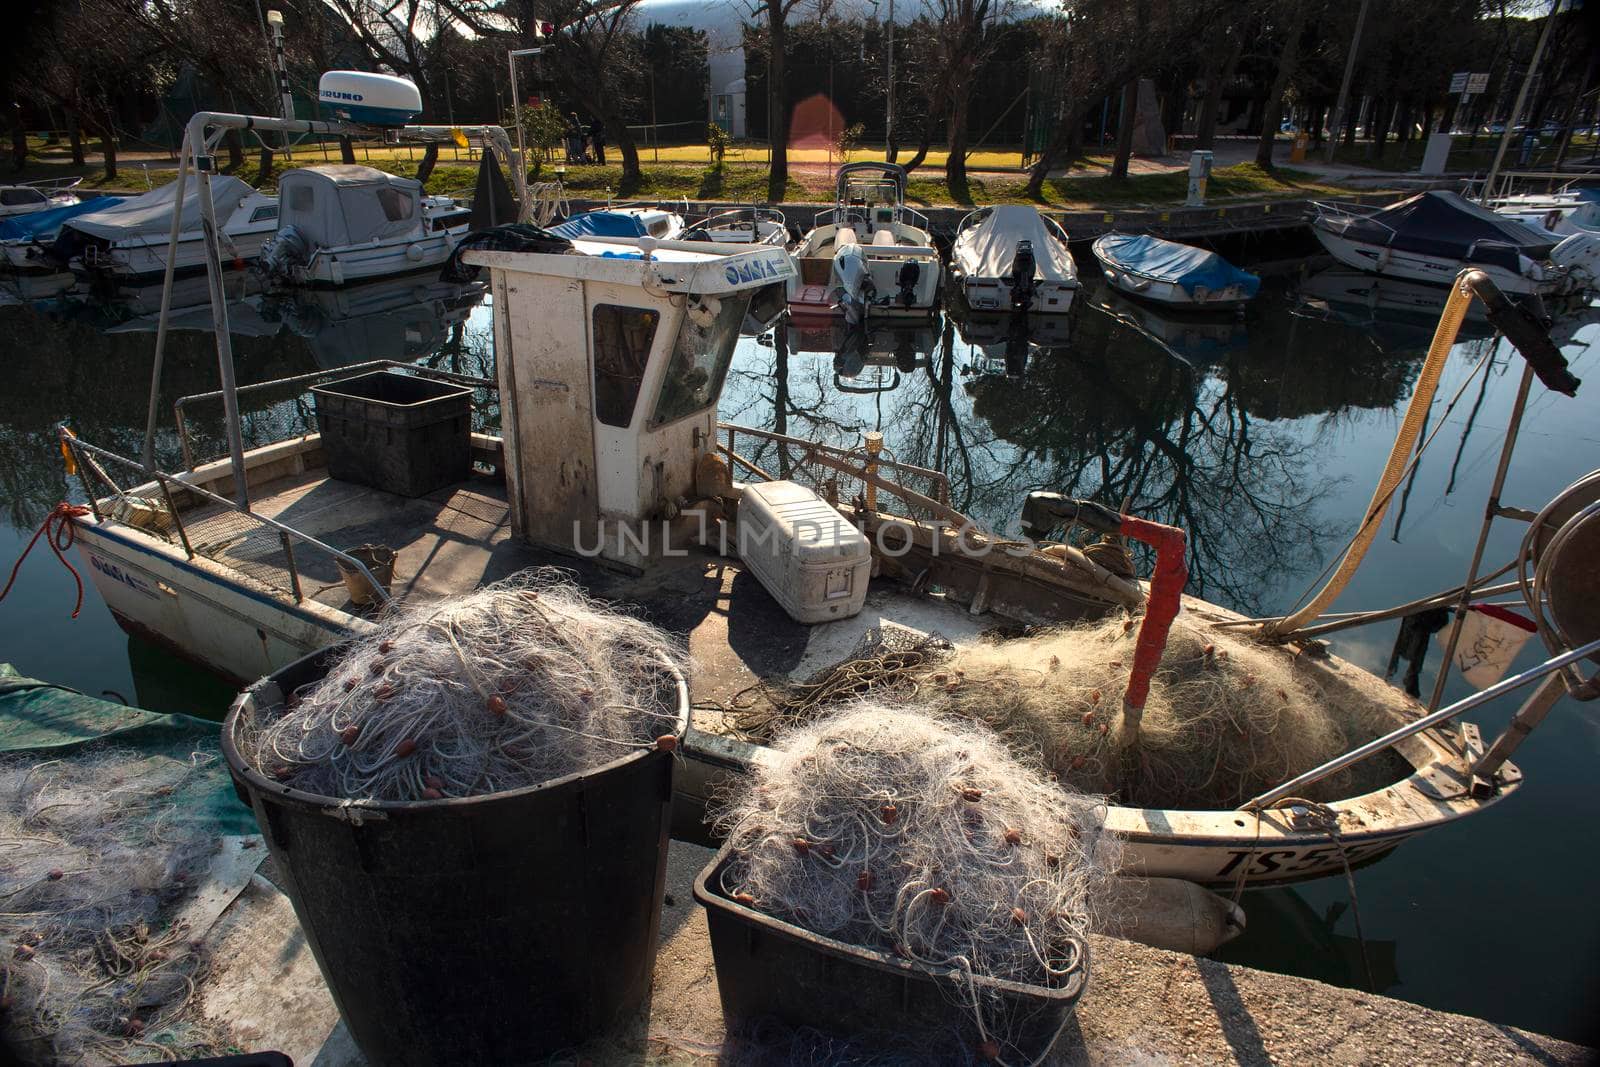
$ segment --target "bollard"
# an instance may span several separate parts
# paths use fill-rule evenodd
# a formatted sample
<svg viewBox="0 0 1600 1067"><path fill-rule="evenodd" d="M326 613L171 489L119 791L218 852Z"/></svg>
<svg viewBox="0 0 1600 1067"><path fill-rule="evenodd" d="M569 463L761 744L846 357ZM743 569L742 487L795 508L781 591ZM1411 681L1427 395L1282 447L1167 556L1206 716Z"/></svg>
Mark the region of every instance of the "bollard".
<svg viewBox="0 0 1600 1067"><path fill-rule="evenodd" d="M1196 150L1191 153L1189 169L1189 180L1187 197L1185 203L1185 207L1197 207L1204 206L1208 181L1212 167L1213 153L1208 150Z"/></svg>

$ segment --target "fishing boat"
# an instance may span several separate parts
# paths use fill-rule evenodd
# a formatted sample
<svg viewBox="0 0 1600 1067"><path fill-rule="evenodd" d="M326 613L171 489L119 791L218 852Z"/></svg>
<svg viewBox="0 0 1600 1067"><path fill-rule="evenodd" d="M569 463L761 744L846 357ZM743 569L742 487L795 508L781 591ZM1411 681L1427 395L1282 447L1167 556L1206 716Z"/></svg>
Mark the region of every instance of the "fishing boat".
<svg viewBox="0 0 1600 1067"><path fill-rule="evenodd" d="M66 207L78 203L79 198L69 190L81 183L82 177L64 178L17 184L0 185L0 220Z"/></svg>
<svg viewBox="0 0 1600 1067"><path fill-rule="evenodd" d="M643 206L618 206L605 209L583 212L549 228L552 232L570 240L599 237L626 238L646 237L661 240L676 240L685 232L685 222L681 214L657 207Z"/></svg>
<svg viewBox="0 0 1600 1067"><path fill-rule="evenodd" d="M262 248L257 268L270 279L300 286L329 287L438 268L468 231L470 210L449 197L424 195L422 183L361 165L319 165L288 170L279 180L280 205L273 238Z"/></svg>
<svg viewBox="0 0 1600 1067"><path fill-rule="evenodd" d="M180 199L176 182L109 207L79 215L64 222L48 253L50 260L84 279L122 283L157 280L164 274L170 257L175 272L191 272L207 268L207 242L202 225L199 186L190 186ZM257 191L239 178L218 175L210 182L211 204L220 238L216 248L220 263L238 267L251 263L277 231L279 198ZM174 218L183 220L175 244L169 241Z"/></svg>
<svg viewBox="0 0 1600 1067"><path fill-rule="evenodd" d="M786 217L780 210L768 207L743 207L717 212L685 228L680 237L684 240L701 240L731 244L759 244L786 247L791 243L791 236Z"/></svg>
<svg viewBox="0 0 1600 1067"><path fill-rule="evenodd" d="M1174 310L1189 312L1238 311L1255 296L1261 283L1257 276L1238 268L1214 252L1148 235L1110 233L1098 237L1091 248L1107 284L1118 293Z"/></svg>
<svg viewBox="0 0 1600 1067"><path fill-rule="evenodd" d="M1078 286L1077 270L1068 247L1068 237L1058 224L1030 206L1011 205L982 208L969 213L959 224L951 251L950 272L954 293L971 311L1013 310L1039 315L1067 315Z"/></svg>
<svg viewBox="0 0 1600 1067"><path fill-rule="evenodd" d="M844 165L837 173L835 206L816 214L813 225L793 251L800 273L788 283L790 309L803 314L838 314L853 322L883 316L928 316L938 307L943 269L925 217L905 205L906 174L902 167L889 163L863 162Z"/></svg>
<svg viewBox="0 0 1600 1067"><path fill-rule="evenodd" d="M476 419L453 479L418 496L399 495L331 467L354 438L284 423L315 409L302 392L348 393L373 364L250 386L180 400L176 406L185 469L167 471L62 430L61 448L84 485L89 514L65 514L90 577L121 624L225 675L248 680L365 630L386 601L444 598L524 567L563 560L598 595L636 605L687 636L701 706L727 705L751 686L802 680L888 626L972 647L997 627L1050 624L1130 610L1121 632L1140 631L1122 714L1137 728L1139 678L1149 680L1180 607L1188 625L1243 633L1315 683L1325 702L1377 719L1385 733L1228 809L1112 806L1108 823L1126 839L1129 869L1217 886L1264 885L1324 876L1380 857L1414 835L1481 811L1513 792L1522 778L1507 756L1566 683L1559 671L1600 649L1583 612L1588 586L1564 584L1596 529L1600 474L1560 496L1533 521L1519 563L1554 656L1544 664L1436 711L1332 654L1320 638L1331 629L1408 613L1416 604L1358 618L1318 619L1346 583L1385 508L1372 508L1338 574L1293 617L1254 621L1184 594L1184 532L1052 493L1031 493L1021 511L1026 540L990 534L952 506L944 474L896 461L873 445L848 449L771 430L717 423L717 402L749 294L792 267L784 257L746 245L596 237L532 251L467 250L466 262L488 269L495 311L496 377L477 378L388 363L424 389L471 398ZM794 621L737 560L738 503L747 485L777 479L805 485L866 533L878 574L865 589L861 614L816 626ZM1394 449L1403 460L1444 366L1460 301L1480 296L1529 361L1518 412L1536 373L1558 392L1577 387L1534 323L1519 317L1482 272L1466 273L1422 372ZM764 751L705 714L685 738L678 789L685 830L692 833L714 782L764 759ZM1459 716L1505 691L1541 679L1538 704L1489 747ZM1155 569L1143 580L1055 534L1075 525L1154 547ZM1314 803L1298 799L1333 773L1381 757L1390 770L1373 787ZM1463 604L1485 584L1475 568L1463 585L1419 604ZM378 575L354 549L374 542L392 547L392 569ZM225 304L216 309L220 368L232 367ZM817 587L855 598L853 564ZM1404 464L1392 462L1375 496L1386 504Z"/></svg>
<svg viewBox="0 0 1600 1067"><path fill-rule="evenodd" d="M51 274L60 272L59 265L45 256L45 251L55 240L65 222L77 216L114 207L125 200L115 196L83 200L73 198L73 202L41 211L11 216L0 220L0 269L15 274Z"/></svg>
<svg viewBox="0 0 1600 1067"><path fill-rule="evenodd" d="M1398 279L1448 285L1466 267L1483 270L1505 294L1568 294L1592 287L1600 275L1600 236L1576 234L1563 238L1478 205L1451 191L1430 190L1383 209L1333 203L1314 203L1313 232L1327 251L1339 262L1355 269Z"/></svg>

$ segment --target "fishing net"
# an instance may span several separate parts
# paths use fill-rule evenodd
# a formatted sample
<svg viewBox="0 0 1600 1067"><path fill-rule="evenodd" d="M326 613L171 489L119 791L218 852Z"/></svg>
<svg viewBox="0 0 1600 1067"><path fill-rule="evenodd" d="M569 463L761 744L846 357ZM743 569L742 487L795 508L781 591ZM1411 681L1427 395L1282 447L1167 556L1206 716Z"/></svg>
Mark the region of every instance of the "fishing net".
<svg viewBox="0 0 1600 1067"><path fill-rule="evenodd" d="M1042 752L1046 766L1063 784L1131 806L1197 810L1228 809L1395 726L1378 705L1331 698L1292 650L1259 644L1177 621L1172 629L1136 737L1123 733L1121 708L1137 635L1137 618L1114 619L954 648L936 637L901 637L899 646L876 647L868 638L850 656L798 685L745 691L735 724L753 740L768 741L778 729L813 720L843 694L881 693L988 725L1021 753ZM1393 753L1328 777L1308 789L1308 799L1327 801L1382 787L1408 772Z"/></svg>
<svg viewBox="0 0 1600 1067"><path fill-rule="evenodd" d="M730 898L838 941L888 952L944 972L1044 986L1058 986L1087 966L1085 935L1097 920L1096 910L1118 857L1117 841L1105 831L1102 799L1065 791L1012 755L988 729L876 703L858 702L778 737L772 755L720 802L717 820L733 856L719 886ZM1007 1012L990 988L967 980L952 991L986 1037L1005 1041Z"/></svg>
<svg viewBox="0 0 1600 1067"><path fill-rule="evenodd" d="M176 797L214 756L197 753L188 761L112 749L94 756L75 754L70 761L0 760L0 977L0 1009L7 1042L20 1061L34 1063L99 1064L215 1054L223 1043L190 1011L203 954L184 923L172 921L177 907L193 895L198 875L218 846L215 836L181 818Z"/></svg>
<svg viewBox="0 0 1600 1067"><path fill-rule="evenodd" d="M634 749L675 746L680 726L675 669L682 670L683 656L667 633L589 598L561 572L546 568L503 580L464 596L399 609L350 646L323 678L292 693L285 704L240 724L241 752L261 772L307 792L338 798L396 801L478 796L535 785L610 763Z"/></svg>

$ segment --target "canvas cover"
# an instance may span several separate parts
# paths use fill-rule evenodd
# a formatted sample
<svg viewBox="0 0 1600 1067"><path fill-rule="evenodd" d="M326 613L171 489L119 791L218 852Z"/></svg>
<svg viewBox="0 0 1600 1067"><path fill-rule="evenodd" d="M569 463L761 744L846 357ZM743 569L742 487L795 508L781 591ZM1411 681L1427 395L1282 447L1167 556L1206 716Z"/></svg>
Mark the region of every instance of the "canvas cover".
<svg viewBox="0 0 1600 1067"><path fill-rule="evenodd" d="M987 216L958 235L952 250L952 259L971 278L1000 278L1009 276L1019 240L1031 240L1036 265L1035 277L1049 281L1071 281L1076 279L1076 269L1069 250L1048 228L1037 210L1031 207L1013 205L990 208Z"/></svg>
<svg viewBox="0 0 1600 1067"><path fill-rule="evenodd" d="M1537 261L1547 259L1556 242L1552 236L1471 202L1453 192L1432 189L1371 215L1326 219L1319 224L1346 239L1449 259L1468 260L1475 243L1509 246L1527 258Z"/></svg>
<svg viewBox="0 0 1600 1067"><path fill-rule="evenodd" d="M113 242L127 237L165 235L170 232L173 215L178 207L175 182L145 194L125 200L109 208L83 214L69 220L63 227ZM217 176L211 178L212 201L220 224L233 213L242 201L254 191L247 183L235 177ZM181 207L184 230L198 230L200 226L200 183L192 178L187 184Z"/></svg>
<svg viewBox="0 0 1600 1067"><path fill-rule="evenodd" d="M1203 249L1146 235L1110 234L1096 240L1094 247L1096 256L1113 267L1178 285L1191 295L1201 286L1213 292L1239 285L1247 298L1255 296L1260 284L1259 277L1236 267L1220 255Z"/></svg>
<svg viewBox="0 0 1600 1067"><path fill-rule="evenodd" d="M294 226L313 250L358 244L422 233L421 210L422 185L416 181L360 165L321 165L289 170L279 180L279 230Z"/></svg>
<svg viewBox="0 0 1600 1067"><path fill-rule="evenodd" d="M103 211L125 202L125 198L115 197L100 197L61 207L11 217L0 221L0 241L43 239L53 236L66 220L93 212Z"/></svg>
<svg viewBox="0 0 1600 1067"><path fill-rule="evenodd" d="M649 236L643 220L637 213L625 212L593 211L579 214L558 225L549 228L549 232L571 240L586 237L616 237L633 238Z"/></svg>

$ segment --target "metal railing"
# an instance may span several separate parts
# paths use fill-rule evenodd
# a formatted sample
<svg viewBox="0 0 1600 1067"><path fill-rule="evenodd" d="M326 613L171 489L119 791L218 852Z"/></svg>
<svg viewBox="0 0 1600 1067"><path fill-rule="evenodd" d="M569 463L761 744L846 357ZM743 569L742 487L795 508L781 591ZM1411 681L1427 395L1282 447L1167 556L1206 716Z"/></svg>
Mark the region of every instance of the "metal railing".
<svg viewBox="0 0 1600 1067"><path fill-rule="evenodd" d="M235 502L165 472L147 472L142 463L76 438L63 425L58 436L75 467L96 522L119 521L181 547L189 559L203 557L260 583L288 601L298 604L314 598L317 591L344 583L340 571L350 571L365 579L373 596L386 605L390 594L362 561L278 520L241 509ZM297 546L331 562L335 570L308 568L305 551L297 552ZM134 495L135 489L153 482L160 495L159 499ZM129 472L129 485L124 486L107 470L108 466ZM187 509L179 506L178 499L193 499L197 505ZM318 583L319 589L306 590L310 580Z"/></svg>
<svg viewBox="0 0 1600 1067"><path fill-rule="evenodd" d="M315 413L308 407L298 407L291 411L277 409L302 396L313 387L381 370L400 370L416 376L470 387L475 390L473 406L473 429L481 431L488 428L491 415L498 417L498 385L494 379L430 368L399 360L384 359L371 361L238 387L236 392L243 410L249 398L280 391L284 394L265 408L266 417L255 421L265 421L266 435L281 440L315 432ZM172 406L184 467L192 472L198 466L190 423L193 407L203 403L220 403L224 392L218 390L179 397ZM271 439L251 442L253 447L274 443Z"/></svg>

